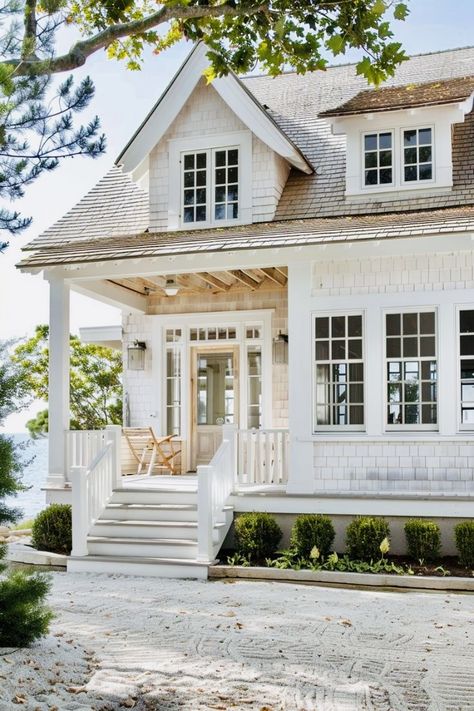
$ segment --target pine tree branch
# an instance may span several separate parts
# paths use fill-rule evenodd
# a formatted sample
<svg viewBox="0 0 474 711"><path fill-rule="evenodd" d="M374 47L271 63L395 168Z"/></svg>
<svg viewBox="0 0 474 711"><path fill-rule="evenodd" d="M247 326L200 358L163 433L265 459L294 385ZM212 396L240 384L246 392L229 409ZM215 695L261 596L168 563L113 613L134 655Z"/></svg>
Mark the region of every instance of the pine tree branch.
<svg viewBox="0 0 474 711"><path fill-rule="evenodd" d="M251 16L268 10L271 2L266 2L246 7L237 7L227 4L212 6L205 5L194 7L183 5L176 5L161 8L147 17L124 23L115 24L87 39L75 43L67 53L58 56L43 60L31 57L5 60L0 65L14 66L16 76L50 74L72 70L84 65L88 57L97 51L106 48L115 41L124 37L137 35L147 32L173 20L186 20L213 17L240 17ZM27 4L36 4L34 0L28 0Z"/></svg>
<svg viewBox="0 0 474 711"><path fill-rule="evenodd" d="M37 31L36 8L37 0L26 0L24 12L24 36L22 46L22 60L29 59L38 60L35 54L37 38Z"/></svg>

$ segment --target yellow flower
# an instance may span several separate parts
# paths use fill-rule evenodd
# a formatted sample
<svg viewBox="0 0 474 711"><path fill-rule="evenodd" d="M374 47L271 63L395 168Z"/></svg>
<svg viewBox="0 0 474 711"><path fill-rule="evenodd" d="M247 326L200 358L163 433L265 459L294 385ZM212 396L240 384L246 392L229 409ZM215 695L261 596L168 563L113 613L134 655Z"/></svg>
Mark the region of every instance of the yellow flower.
<svg viewBox="0 0 474 711"><path fill-rule="evenodd" d="M379 548L382 554L383 555L384 555L388 553L390 549L390 545L389 540L386 536L381 543Z"/></svg>
<svg viewBox="0 0 474 711"><path fill-rule="evenodd" d="M310 558L314 560L318 559L320 556L320 552L316 545L311 549L310 556Z"/></svg>

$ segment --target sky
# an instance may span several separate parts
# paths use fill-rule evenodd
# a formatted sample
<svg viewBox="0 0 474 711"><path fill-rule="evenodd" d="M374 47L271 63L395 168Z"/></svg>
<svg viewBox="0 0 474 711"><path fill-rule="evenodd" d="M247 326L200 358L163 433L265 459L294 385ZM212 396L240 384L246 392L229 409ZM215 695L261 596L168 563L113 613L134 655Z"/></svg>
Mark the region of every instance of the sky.
<svg viewBox="0 0 474 711"><path fill-rule="evenodd" d="M90 108L81 115L81 121L86 121L96 114L100 117L103 130L107 137L107 153L96 160L78 157L63 161L56 171L44 175L27 189L25 197L13 205L24 215L33 216L33 222L30 228L20 236L10 237L10 247L0 258L0 339L22 338L32 334L37 323L48 323L48 285L40 275L32 276L20 273L15 266L21 256L21 247L59 218L81 199L107 171L127 141L158 98L190 50L192 45L184 42L159 56L148 54L140 72L129 72L123 64L113 60L108 60L102 51L89 59L86 66L74 72L76 80L88 75L92 76L96 89L96 94ZM414 54L473 45L472 31L474 24L474 0L411 0L409 4L411 12L406 22L394 23L395 36L403 45L408 54ZM71 297L71 331L77 333L80 326L96 326L120 323L120 311L73 293ZM8 419L5 429L12 432L25 430L25 421L45 405L34 404L30 409L13 415ZM361 56L353 52L337 61L355 61Z"/></svg>

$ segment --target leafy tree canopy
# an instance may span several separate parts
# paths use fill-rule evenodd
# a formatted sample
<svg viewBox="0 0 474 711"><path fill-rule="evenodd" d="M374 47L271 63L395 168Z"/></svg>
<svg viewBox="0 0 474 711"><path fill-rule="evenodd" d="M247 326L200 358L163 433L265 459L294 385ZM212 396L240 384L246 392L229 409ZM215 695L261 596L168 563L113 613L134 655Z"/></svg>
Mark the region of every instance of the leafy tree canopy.
<svg viewBox="0 0 474 711"><path fill-rule="evenodd" d="M122 386L121 382L122 366L121 353L105 347L82 343L77 336L70 335L70 391L71 429L102 429L108 424L122 424ZM48 400L48 383L49 351L48 346L49 326L41 325L36 327L34 336L16 347L14 354L14 360L21 372L25 388L31 396L44 401ZM47 411L41 411L35 419L26 423L32 436L36 437L47 432L48 424Z"/></svg>
<svg viewBox="0 0 474 711"><path fill-rule="evenodd" d="M4 0L0 5L0 178L0 198L14 200L22 197L24 188L42 173L56 168L60 159L81 154L95 157L105 150L105 141L97 117L85 126L74 127L74 116L88 106L94 93L93 83L88 77L75 86L71 76L60 84L52 83L51 75L80 68L97 51L106 49L108 56L125 60L129 68L138 70L146 45L158 55L184 38L207 43L210 64L207 75L209 81L232 70L238 73L251 71L257 65L274 76L287 67L301 73L311 70L324 70L328 63L327 56L343 55L348 49L355 48L362 52L356 71L375 85L390 76L406 56L399 43L394 40L390 22L406 19L409 3L399 0L225 0L58 0ZM25 228L31 220L4 208L0 212L0 228L13 233ZM64 53L55 53L56 34L64 26L72 27L80 38ZM0 242L0 251L7 245Z"/></svg>

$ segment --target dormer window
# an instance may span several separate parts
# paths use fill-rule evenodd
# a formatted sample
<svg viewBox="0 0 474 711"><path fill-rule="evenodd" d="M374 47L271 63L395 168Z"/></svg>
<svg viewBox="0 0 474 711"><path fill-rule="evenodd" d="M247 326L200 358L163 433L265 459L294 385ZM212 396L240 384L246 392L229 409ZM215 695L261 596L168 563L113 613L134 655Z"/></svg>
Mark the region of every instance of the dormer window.
<svg viewBox="0 0 474 711"><path fill-rule="evenodd" d="M226 148L222 149L187 153L182 155L183 175L183 199L182 214L184 223L203 223L235 220L239 218L239 148Z"/></svg>
<svg viewBox="0 0 474 711"><path fill-rule="evenodd" d="M416 84L396 85L363 90L337 107L322 112L318 115L330 121L333 135L346 135L346 179L345 194L349 201L364 202L372 196L376 202L402 200L423 195L422 191L446 192L453 187L453 148L452 144L453 126L462 123L473 108L474 94L474 77L456 77L455 78Z"/></svg>
<svg viewBox="0 0 474 711"><path fill-rule="evenodd" d="M404 165L404 181L407 182L425 181L433 179L433 149L432 128L418 128L403 130L403 141L404 151L403 155Z"/></svg>
<svg viewBox="0 0 474 711"><path fill-rule="evenodd" d="M218 227L228 227L252 222L252 132L244 130L223 134L194 136L169 140L169 198L168 229L200 229Z"/></svg>
<svg viewBox="0 0 474 711"><path fill-rule="evenodd" d="M391 132L382 132L378 133L369 133L364 135L364 150L365 186L390 185L393 183L393 138Z"/></svg>

